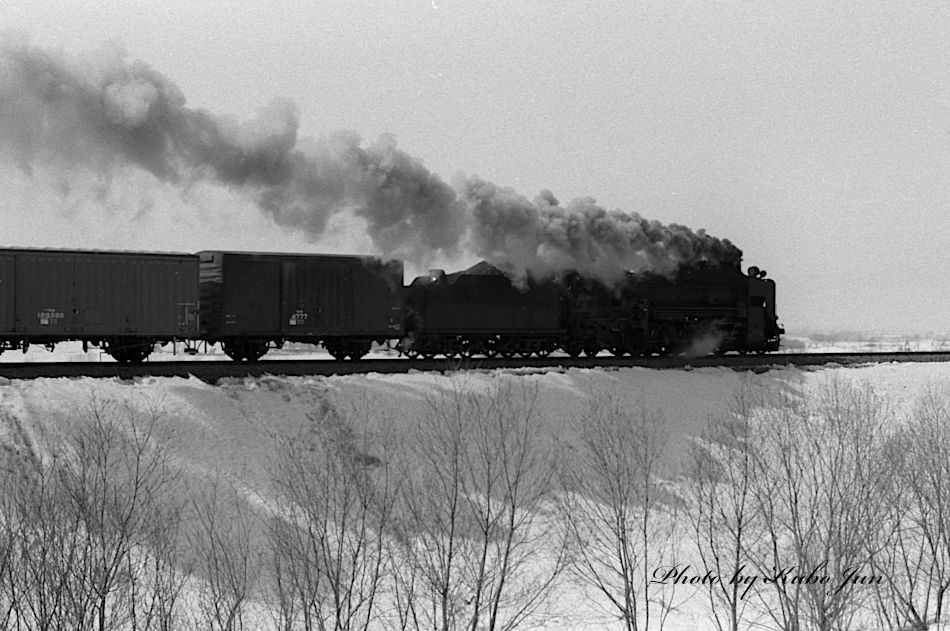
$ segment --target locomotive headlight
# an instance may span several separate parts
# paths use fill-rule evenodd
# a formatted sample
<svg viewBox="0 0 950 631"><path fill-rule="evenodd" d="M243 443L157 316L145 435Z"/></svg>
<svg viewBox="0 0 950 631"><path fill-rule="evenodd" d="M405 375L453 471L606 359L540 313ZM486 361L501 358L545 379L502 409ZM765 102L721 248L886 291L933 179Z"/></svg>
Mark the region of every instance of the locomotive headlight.
<svg viewBox="0 0 950 631"><path fill-rule="evenodd" d="M758 276L760 272L759 268L755 266L752 266L748 268L747 272L748 276L754 278L758 277Z"/></svg>

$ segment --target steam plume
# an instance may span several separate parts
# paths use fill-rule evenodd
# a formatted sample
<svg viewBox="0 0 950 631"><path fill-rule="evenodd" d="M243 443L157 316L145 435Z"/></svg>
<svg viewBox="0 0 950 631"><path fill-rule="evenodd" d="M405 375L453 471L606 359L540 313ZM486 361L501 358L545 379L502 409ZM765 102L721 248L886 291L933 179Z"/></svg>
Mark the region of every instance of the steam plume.
<svg viewBox="0 0 950 631"><path fill-rule="evenodd" d="M262 109L255 120L240 123L188 106L178 86L142 62L129 62L121 52L108 53L93 62L69 58L23 43L0 43L0 150L28 174L38 163L65 171L87 169L107 174L128 166L145 170L160 181L184 185L194 181L212 181L246 194L279 224L299 230L313 240L319 239L332 215L346 211L362 218L379 255L403 258L421 264L467 252L495 264L517 280L573 269L608 282L621 277L624 269L669 271L679 264L700 261L734 263L742 253L728 242L679 226L644 220L637 214L603 209L590 199L579 199L563 206L546 190L535 201L475 177L459 180L454 188L397 147L393 137L385 136L367 145L355 132L341 132L315 141L298 139L299 122L294 104L278 100Z"/></svg>
<svg viewBox="0 0 950 631"><path fill-rule="evenodd" d="M641 218L638 214L603 209L590 198L579 198L564 206L546 189L533 202L508 188L499 187L476 177L464 182L463 195L472 208L471 238L477 252L520 282L526 276L542 277L569 269L611 284L623 276L624 270L669 273L679 265L707 261L713 264L737 264L742 253L727 240L721 240L676 224L665 225Z"/></svg>

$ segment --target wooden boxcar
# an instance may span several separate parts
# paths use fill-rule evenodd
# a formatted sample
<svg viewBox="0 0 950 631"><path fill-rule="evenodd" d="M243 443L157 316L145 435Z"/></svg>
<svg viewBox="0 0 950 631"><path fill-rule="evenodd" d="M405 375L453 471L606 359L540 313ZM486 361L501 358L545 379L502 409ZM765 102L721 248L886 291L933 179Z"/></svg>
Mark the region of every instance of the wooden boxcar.
<svg viewBox="0 0 950 631"><path fill-rule="evenodd" d="M103 348L120 361L129 362L141 361L150 353L155 343L196 338L198 333L198 258L190 254L39 249L0 249L0 345L5 349L26 348L31 344L52 345L60 341L77 340Z"/></svg>
<svg viewBox="0 0 950 631"><path fill-rule="evenodd" d="M226 353L236 360L256 360L272 346L281 346L285 341L323 344L331 354L340 359L347 357L357 359L368 352L372 342L400 338L403 332L403 270L401 261L385 262L375 257L214 251L199 252L202 339L221 343Z"/></svg>

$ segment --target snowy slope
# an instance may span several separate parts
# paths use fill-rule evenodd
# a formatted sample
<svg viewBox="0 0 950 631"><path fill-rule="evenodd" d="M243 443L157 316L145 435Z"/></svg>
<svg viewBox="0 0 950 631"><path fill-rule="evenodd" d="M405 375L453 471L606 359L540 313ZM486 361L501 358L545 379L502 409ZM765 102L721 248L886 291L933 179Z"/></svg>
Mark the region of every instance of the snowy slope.
<svg viewBox="0 0 950 631"><path fill-rule="evenodd" d="M759 374L735 372L724 368L670 371L635 368L615 370L532 370L474 371L455 376L418 372L395 375L370 374L338 377L233 379L212 386L196 379L150 378L132 381L80 379L3 380L0 384L0 444L43 457L75 421L77 412L88 407L92 398L129 402L140 410L155 406L163 411L161 431L175 463L192 485L221 475L238 480L251 496L265 493L274 453L268 446L273 436L300 436L329 409L369 409L375 421L397 429L424 411L426 397L452 388L454 379L461 380L466 390L479 391L502 379L537 385L544 431L568 444L575 440L588 399L609 394L634 408L642 406L662 414L671 437L672 454L685 454L689 436L701 430L711 416L727 414L732 396L743 382L775 389L810 389L835 376L872 383L900 413L909 409L924 386L950 387L950 364L884 364L848 369L830 368L808 371L791 368ZM609 619L602 608L581 592L568 590L550 612L548 628L601 628ZM686 599L665 628L685 630L706 619L704 599L698 594Z"/></svg>

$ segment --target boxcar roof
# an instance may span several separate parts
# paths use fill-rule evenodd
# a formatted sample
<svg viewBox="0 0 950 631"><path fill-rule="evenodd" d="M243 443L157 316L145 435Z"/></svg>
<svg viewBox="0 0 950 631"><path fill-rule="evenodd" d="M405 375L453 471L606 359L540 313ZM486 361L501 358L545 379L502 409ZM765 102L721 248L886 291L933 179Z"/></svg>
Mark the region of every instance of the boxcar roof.
<svg viewBox="0 0 950 631"><path fill-rule="evenodd" d="M189 252L172 251L122 250L100 249L68 248L36 247L28 247L10 246L8 247L0 247L0 252L25 252L48 253L78 254L133 255L177 256L195 256Z"/></svg>
<svg viewBox="0 0 950 631"><path fill-rule="evenodd" d="M347 254L300 253L286 252L236 251L238 250L202 250L195 253L198 255L207 254L222 254L246 256L280 258L314 258L333 259L352 260L359 259L363 260L367 259L389 261L397 261L402 262L398 259L388 259L375 255Z"/></svg>

